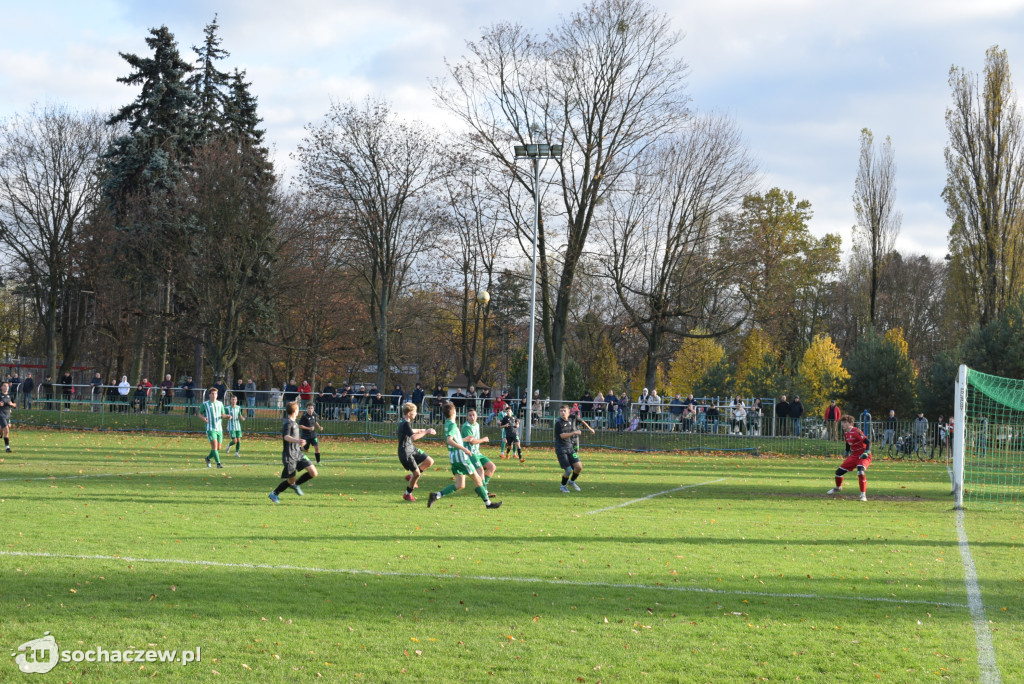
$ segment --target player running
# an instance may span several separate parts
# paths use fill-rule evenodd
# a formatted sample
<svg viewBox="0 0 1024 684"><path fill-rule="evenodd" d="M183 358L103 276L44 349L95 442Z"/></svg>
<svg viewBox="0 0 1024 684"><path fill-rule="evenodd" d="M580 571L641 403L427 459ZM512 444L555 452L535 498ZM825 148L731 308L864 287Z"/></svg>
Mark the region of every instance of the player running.
<svg viewBox="0 0 1024 684"><path fill-rule="evenodd" d="M512 406L508 404L502 416L500 424L502 428L504 443L501 454L501 458L511 458L514 452L518 457L520 462L523 462L523 454L521 445L518 434L519 420L514 414Z"/></svg>
<svg viewBox="0 0 1024 684"><path fill-rule="evenodd" d="M488 457L484 456L480 449L480 444L489 443L489 437L481 437L477 410L471 407L467 412L467 421L463 424L461 432L463 443L468 445L477 465L477 472L482 478L484 488L488 487L490 481L496 469L495 465Z"/></svg>
<svg viewBox="0 0 1024 684"><path fill-rule="evenodd" d="M280 503L279 494L291 487L299 497L304 494L300 486L318 475L315 465L310 462L302 452L302 447L307 444L300 436L299 427L295 420L298 413L298 402L292 401L285 406L286 417L281 430L283 445L282 460L283 468L281 473L282 481L268 496L274 503ZM298 472L303 470L307 471L297 478Z"/></svg>
<svg viewBox="0 0 1024 684"><path fill-rule="evenodd" d="M319 444L317 433L323 429L318 421L318 417L315 411L315 407L313 403L308 403L306 411L299 420L300 436L304 439L305 443L302 448L305 453L311 445L314 447L316 463L320 463L321 459Z"/></svg>
<svg viewBox="0 0 1024 684"><path fill-rule="evenodd" d="M859 428L854 427L855 418L850 415L843 415L839 421L847 444L846 449L847 457L835 473L835 480L836 486L829 490L827 494L837 494L842 492L843 477L846 473L857 469L860 491L859 501L867 501L866 492L866 470L873 460L870 451L870 441Z"/></svg>
<svg viewBox="0 0 1024 684"><path fill-rule="evenodd" d="M408 483L403 499L410 502L416 501L412 491L418 487L418 481L423 471L435 463L433 459L423 451L415 447L414 441L428 435L435 435L436 431L432 428L414 430L411 426L417 415L417 404L409 402L402 405L403 417L398 426L398 458L403 467L410 472L405 477Z"/></svg>
<svg viewBox="0 0 1024 684"><path fill-rule="evenodd" d="M206 458L206 464L208 468L212 467L211 460L215 460L218 468L223 468L218 451L223 440L222 419L225 414L224 404L218 400L218 390L212 387L208 392L209 399L200 406L200 416L206 424L206 434L210 444L210 452Z"/></svg>
<svg viewBox="0 0 1024 684"><path fill-rule="evenodd" d="M503 502L490 500L487 490L477 469L475 460L470 449L464 446L459 428L455 420L456 416L456 407L450 402L446 402L441 409L445 420L444 432L449 450L449 456L452 473L455 477L455 483L448 485L440 491L430 493L428 499L428 508L432 506L436 501L444 496L453 494L464 487L466 476L472 478L475 485L475 491L488 509L495 509L500 507Z"/></svg>
<svg viewBox="0 0 1024 684"><path fill-rule="evenodd" d="M582 466L578 456L579 437L583 433L577 426L577 422L586 427L592 435L595 432L588 424L578 417L570 417L570 407L566 404L562 404L559 409L559 418L556 422L554 431L555 437L555 450L559 464L564 470L561 482L560 492L569 493L569 484L576 491L581 491L576 481L582 470Z"/></svg>
<svg viewBox="0 0 1024 684"><path fill-rule="evenodd" d="M11 453L9 438L10 432L10 421L11 411L16 407L15 403L9 394L10 383L5 382L0 385L0 434L3 438L6 453Z"/></svg>
<svg viewBox="0 0 1024 684"><path fill-rule="evenodd" d="M240 448L242 433L241 421L246 419L238 405L238 395L232 394L229 400L229 405L225 408L224 417L227 421L227 431L231 441L227 446L226 453L230 453L231 445L235 445L235 456L240 458Z"/></svg>

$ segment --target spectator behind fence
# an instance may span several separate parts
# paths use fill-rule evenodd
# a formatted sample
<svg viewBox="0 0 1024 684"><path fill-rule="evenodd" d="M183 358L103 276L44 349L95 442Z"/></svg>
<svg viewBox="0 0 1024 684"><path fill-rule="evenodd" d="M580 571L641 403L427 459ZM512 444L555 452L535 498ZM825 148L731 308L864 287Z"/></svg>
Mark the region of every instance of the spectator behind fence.
<svg viewBox="0 0 1024 684"><path fill-rule="evenodd" d="M650 393L647 387L643 388L641 393L637 400L641 429L647 424L649 413L649 409Z"/></svg>
<svg viewBox="0 0 1024 684"><path fill-rule="evenodd" d="M235 382L232 389L232 393L238 398L239 405L244 405L246 401L245 383L240 376ZM231 405L229 399L225 395L225 406Z"/></svg>
<svg viewBox="0 0 1024 684"><path fill-rule="evenodd" d="M425 392L422 387L421 383L417 382L410 396L410 402L417 406L417 414L422 413L423 409L423 404L425 396Z"/></svg>
<svg viewBox="0 0 1024 684"><path fill-rule="evenodd" d="M107 385L105 394L109 412L113 412L120 410L119 403L119 387L115 377L110 381L109 385Z"/></svg>
<svg viewBox="0 0 1024 684"><path fill-rule="evenodd" d="M41 388L45 397L44 409L49 410L53 409L52 403L53 397L53 385L51 376L48 372L44 377Z"/></svg>
<svg viewBox="0 0 1024 684"><path fill-rule="evenodd" d="M652 429L656 430L662 427L660 423L661 419L662 399L658 394L656 388L654 388L649 398L649 404L650 418L653 425Z"/></svg>
<svg viewBox="0 0 1024 684"><path fill-rule="evenodd" d="M915 441L914 448L921 448L925 445L928 428L928 422L923 412L919 412L917 417L914 422L913 426L914 440Z"/></svg>
<svg viewBox="0 0 1024 684"><path fill-rule="evenodd" d="M929 459L934 459L936 448L938 448L940 459L944 454L948 439L948 426L942 415L940 415L934 427L934 438Z"/></svg>
<svg viewBox="0 0 1024 684"><path fill-rule="evenodd" d="M790 418L790 405L785 394L783 394L775 406L775 416L777 425L775 433L779 436L785 436L789 434L788 425Z"/></svg>
<svg viewBox="0 0 1024 684"><path fill-rule="evenodd" d="M253 419L255 414L254 409L256 405L257 397L257 386L252 377L250 377L245 385L246 404L248 407L248 418Z"/></svg>
<svg viewBox="0 0 1024 684"><path fill-rule="evenodd" d="M302 384L298 387L298 391L301 401L305 404L311 401L313 390L311 385L308 380L303 380Z"/></svg>
<svg viewBox="0 0 1024 684"><path fill-rule="evenodd" d="M751 406L747 411L747 435L760 435L761 420L763 415L762 402L760 398L755 398Z"/></svg>
<svg viewBox="0 0 1024 684"><path fill-rule="evenodd" d="M802 434L802 417L804 413L804 407L800 399L799 395L796 395L790 404L789 411L789 415L792 422L792 431L794 436L799 438Z"/></svg>
<svg viewBox="0 0 1024 684"><path fill-rule="evenodd" d="M24 379L22 380L20 389L22 397L22 405L24 409L28 410L32 408L33 392L35 388L35 383L31 373L28 373Z"/></svg>
<svg viewBox="0 0 1024 684"><path fill-rule="evenodd" d="M894 409L890 409L887 417L885 421L884 441L883 446L891 445L895 443L895 434L898 427L898 423Z"/></svg>
<svg viewBox="0 0 1024 684"><path fill-rule="evenodd" d="M686 432L683 415L684 411L684 404L681 396L677 393L672 398L669 404L668 412L671 418L670 419L673 424L671 428L672 431L681 431Z"/></svg>
<svg viewBox="0 0 1024 684"><path fill-rule="evenodd" d="M869 440L873 440L874 438L872 431L872 427L873 417L866 407L860 415L861 429L863 433L867 436Z"/></svg>
<svg viewBox="0 0 1024 684"><path fill-rule="evenodd" d="M295 378L291 378L283 387L283 393L282 400L285 405L298 399L299 388Z"/></svg>
<svg viewBox="0 0 1024 684"><path fill-rule="evenodd" d="M126 375L125 375L117 386L118 388L118 392L119 402L123 405L119 407L119 412L123 412L126 410L129 399L129 395L131 391L131 386Z"/></svg>
<svg viewBox="0 0 1024 684"><path fill-rule="evenodd" d="M708 425L713 434L718 434L720 422L720 408L715 404L708 406L705 412Z"/></svg>
<svg viewBox="0 0 1024 684"><path fill-rule="evenodd" d="M186 405L186 415L194 415L194 407L193 407L195 395L193 377L189 374L181 385L182 393L182 397Z"/></svg>
<svg viewBox="0 0 1024 684"><path fill-rule="evenodd" d="M828 441L838 441L839 437L839 422L841 418L841 409L837 406L835 398L830 403L825 412L825 419L828 432Z"/></svg>
<svg viewBox="0 0 1024 684"><path fill-rule="evenodd" d="M170 412L174 397L174 386L171 374L166 374L164 379L160 384L160 392L159 409L161 413L166 414Z"/></svg>
<svg viewBox="0 0 1024 684"><path fill-rule="evenodd" d="M228 390L222 374L218 374L214 383L210 389L216 389L218 392L218 396L222 403L227 399L227 394Z"/></svg>
<svg viewBox="0 0 1024 684"><path fill-rule="evenodd" d="M71 406L71 402L74 392L74 380L70 370L61 377L61 391L64 401L64 408L70 410Z"/></svg>
<svg viewBox="0 0 1024 684"><path fill-rule="evenodd" d="M742 434L745 423L746 415L746 409L741 397L736 396L732 407L731 433L736 434Z"/></svg>

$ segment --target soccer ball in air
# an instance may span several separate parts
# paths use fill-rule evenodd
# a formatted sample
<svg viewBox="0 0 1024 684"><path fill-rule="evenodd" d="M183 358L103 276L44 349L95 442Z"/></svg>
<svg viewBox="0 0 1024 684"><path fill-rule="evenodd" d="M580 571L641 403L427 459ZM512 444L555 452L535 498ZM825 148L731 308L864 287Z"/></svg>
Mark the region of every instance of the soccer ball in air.
<svg viewBox="0 0 1024 684"><path fill-rule="evenodd" d="M477 293L477 300L481 305L485 305L489 302L490 298L489 294L486 290L482 290Z"/></svg>

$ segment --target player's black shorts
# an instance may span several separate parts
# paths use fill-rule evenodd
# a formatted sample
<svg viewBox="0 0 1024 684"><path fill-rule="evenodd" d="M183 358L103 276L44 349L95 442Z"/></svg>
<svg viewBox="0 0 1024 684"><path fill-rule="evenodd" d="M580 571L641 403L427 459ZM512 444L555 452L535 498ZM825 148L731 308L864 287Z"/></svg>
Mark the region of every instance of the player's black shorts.
<svg viewBox="0 0 1024 684"><path fill-rule="evenodd" d="M319 446L318 437L314 435L306 439L306 444L302 448L303 451L307 451L312 446Z"/></svg>
<svg viewBox="0 0 1024 684"><path fill-rule="evenodd" d="M9 417L0 413L0 430L8 427L10 422Z"/></svg>
<svg viewBox="0 0 1024 684"><path fill-rule="evenodd" d="M297 459L288 457L282 457L283 468L280 476L285 479L289 479L301 471L313 465L306 457L302 456Z"/></svg>
<svg viewBox="0 0 1024 684"><path fill-rule="evenodd" d="M504 432L504 438L506 445L510 446L519 440L517 432L513 430L512 431L506 430Z"/></svg>
<svg viewBox="0 0 1024 684"><path fill-rule="evenodd" d="M421 464L428 458L428 454L418 448L412 457L405 455L399 456L399 460L405 470L413 471L417 470L420 464Z"/></svg>
<svg viewBox="0 0 1024 684"><path fill-rule="evenodd" d="M568 452L556 450L556 454L560 467L565 468L570 468L574 464L580 462L576 452Z"/></svg>

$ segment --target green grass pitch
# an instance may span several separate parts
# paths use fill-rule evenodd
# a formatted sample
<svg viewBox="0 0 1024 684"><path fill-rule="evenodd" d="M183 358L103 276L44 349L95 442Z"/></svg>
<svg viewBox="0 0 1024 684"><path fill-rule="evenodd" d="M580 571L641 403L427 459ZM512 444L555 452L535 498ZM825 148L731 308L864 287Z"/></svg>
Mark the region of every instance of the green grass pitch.
<svg viewBox="0 0 1024 684"><path fill-rule="evenodd" d="M321 476L274 506L266 495L279 481L279 440L251 440L219 470L203 465L208 446L200 437L17 430L0 467L0 517L5 523L0 555L0 637L12 656L18 646L49 631L61 649L202 649L197 664L59 662L49 674L22 675L11 656L0 667L0 681L96 682L156 679L163 681L541 682L978 681L981 672L945 467L932 463L876 461L869 471L868 503L856 502L856 475L847 478L845 497L827 497L837 460L584 451L580 493L559 493L559 471L551 449L529 448L525 464L494 458L499 470L489 489L504 507L488 512L469 488L426 508L427 492L450 482L447 466L427 470L415 504L403 502L404 481L393 442L326 441ZM966 527L1002 681L1024 681L1024 566L1019 562L1024 538L1019 510L967 511ZM429 442L425 448L444 466L441 446Z"/></svg>

